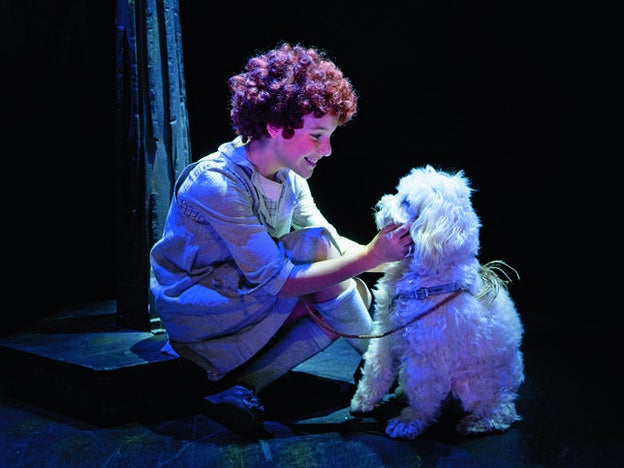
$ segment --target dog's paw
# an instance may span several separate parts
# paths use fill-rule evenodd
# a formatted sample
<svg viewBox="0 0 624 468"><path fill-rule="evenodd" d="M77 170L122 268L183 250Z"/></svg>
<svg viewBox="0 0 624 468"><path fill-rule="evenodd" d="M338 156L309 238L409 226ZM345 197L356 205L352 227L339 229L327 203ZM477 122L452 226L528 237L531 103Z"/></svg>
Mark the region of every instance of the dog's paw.
<svg viewBox="0 0 624 468"><path fill-rule="evenodd" d="M466 435L483 434L498 431L505 431L510 428L511 424L515 421L520 419L514 410L513 413L501 414L494 415L490 417L478 417L472 414L469 414L463 417L456 425L456 431L461 434Z"/></svg>
<svg viewBox="0 0 624 468"><path fill-rule="evenodd" d="M360 393L356 393L352 399L350 405L350 413L354 415L361 415L372 412L378 406L379 402L366 398L362 395Z"/></svg>
<svg viewBox="0 0 624 468"><path fill-rule="evenodd" d="M420 420L412 420L399 416L400 417L393 418L389 420L386 426L385 432L387 436L393 439L414 439L422 434L428 428L429 424L425 423Z"/></svg>
<svg viewBox="0 0 624 468"><path fill-rule="evenodd" d="M426 431L433 421L433 419L428 417L409 405L401 410L399 415L388 420L385 431L387 436L394 439L413 439L419 436Z"/></svg>

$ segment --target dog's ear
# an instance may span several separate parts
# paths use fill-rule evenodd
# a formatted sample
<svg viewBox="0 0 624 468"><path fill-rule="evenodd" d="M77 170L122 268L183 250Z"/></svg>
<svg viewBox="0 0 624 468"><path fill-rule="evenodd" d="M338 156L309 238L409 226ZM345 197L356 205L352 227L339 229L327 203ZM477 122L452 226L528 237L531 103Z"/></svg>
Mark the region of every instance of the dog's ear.
<svg viewBox="0 0 624 468"><path fill-rule="evenodd" d="M475 257L479 250L479 231L481 226L480 221L471 203L470 196L471 191L468 180L460 174L453 176L438 174L425 191L422 184L418 192L421 197L420 210L419 215L412 225L411 231L414 242L414 254L429 268L434 268L438 265L447 263L451 258L455 259Z"/></svg>

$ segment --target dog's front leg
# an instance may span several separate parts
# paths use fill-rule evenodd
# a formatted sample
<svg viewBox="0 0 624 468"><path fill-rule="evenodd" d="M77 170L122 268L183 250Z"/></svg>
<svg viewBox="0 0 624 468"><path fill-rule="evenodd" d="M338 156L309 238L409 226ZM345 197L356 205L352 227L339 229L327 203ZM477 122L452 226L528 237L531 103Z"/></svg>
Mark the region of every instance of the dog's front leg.
<svg viewBox="0 0 624 468"><path fill-rule="evenodd" d="M365 361L362 373L362 377L358 384L357 390L351 402L351 413L364 413L372 411L381 402L388 392L394 380L396 374L397 364L394 359L391 352L391 339L387 337L372 339L366 352L363 357Z"/></svg>

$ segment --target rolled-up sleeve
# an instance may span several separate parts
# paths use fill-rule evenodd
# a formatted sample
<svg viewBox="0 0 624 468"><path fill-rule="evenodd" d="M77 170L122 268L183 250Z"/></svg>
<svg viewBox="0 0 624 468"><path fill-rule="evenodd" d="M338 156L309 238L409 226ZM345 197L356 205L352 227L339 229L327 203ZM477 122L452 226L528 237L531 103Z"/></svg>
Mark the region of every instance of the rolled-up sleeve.
<svg viewBox="0 0 624 468"><path fill-rule="evenodd" d="M276 295L287 279L293 266L282 249L268 233L265 226L261 224L254 209L257 204L250 182L241 174L213 167L200 167L192 172L177 192L177 202L186 216L200 223L208 223L227 249L234 263L244 278L243 282L238 285L240 295L262 288L269 294Z"/></svg>

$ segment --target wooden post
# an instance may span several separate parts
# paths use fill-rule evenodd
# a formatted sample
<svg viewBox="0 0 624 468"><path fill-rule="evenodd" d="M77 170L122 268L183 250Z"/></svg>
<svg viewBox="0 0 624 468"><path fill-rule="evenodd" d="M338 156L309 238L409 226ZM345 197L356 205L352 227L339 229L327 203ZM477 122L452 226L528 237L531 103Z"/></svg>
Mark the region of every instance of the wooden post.
<svg viewBox="0 0 624 468"><path fill-rule="evenodd" d="M117 319L120 326L143 331L160 329L159 319L150 304L149 281L150 276L149 251L154 242L161 236L176 177L191 160L190 141L186 100L179 7L178 0L117 0L116 19L116 192L117 219L116 238L117 270Z"/></svg>

